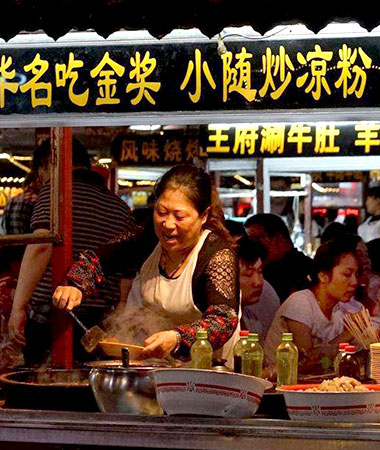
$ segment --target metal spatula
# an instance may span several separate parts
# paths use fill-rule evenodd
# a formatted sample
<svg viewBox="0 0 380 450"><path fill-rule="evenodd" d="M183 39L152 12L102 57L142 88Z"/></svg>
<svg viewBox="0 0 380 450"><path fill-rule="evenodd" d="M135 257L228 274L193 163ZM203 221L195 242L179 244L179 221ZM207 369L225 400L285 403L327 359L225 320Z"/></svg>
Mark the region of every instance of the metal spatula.
<svg viewBox="0 0 380 450"><path fill-rule="evenodd" d="M68 311L69 315L74 319L85 332L85 334L80 341L84 348L88 353L92 353L96 348L99 342L107 338L107 333L98 326L94 326L89 329L84 325L72 311Z"/></svg>

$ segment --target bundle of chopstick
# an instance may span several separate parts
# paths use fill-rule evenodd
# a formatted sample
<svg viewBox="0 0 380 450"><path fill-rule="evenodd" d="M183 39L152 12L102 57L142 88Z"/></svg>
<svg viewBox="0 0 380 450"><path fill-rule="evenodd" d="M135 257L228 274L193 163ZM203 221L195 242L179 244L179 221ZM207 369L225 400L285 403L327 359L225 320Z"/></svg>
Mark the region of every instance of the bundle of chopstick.
<svg viewBox="0 0 380 450"><path fill-rule="evenodd" d="M375 329L371 320L370 315L367 309L363 308L355 313L345 313L343 317L344 324L352 336L364 349L370 349L370 344L375 343L380 341L379 336Z"/></svg>

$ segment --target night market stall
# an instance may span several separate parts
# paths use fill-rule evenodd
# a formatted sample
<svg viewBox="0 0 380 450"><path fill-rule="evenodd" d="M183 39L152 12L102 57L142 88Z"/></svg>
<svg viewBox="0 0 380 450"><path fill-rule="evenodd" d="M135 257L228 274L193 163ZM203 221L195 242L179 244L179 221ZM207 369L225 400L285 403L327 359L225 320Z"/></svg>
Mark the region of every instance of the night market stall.
<svg viewBox="0 0 380 450"><path fill-rule="evenodd" d="M8 0L4 12L0 36L9 41L1 44L0 71L0 124L2 128L25 127L51 127L52 159L51 232L47 235L25 235L1 237L2 244L54 242L53 264L54 284L59 283L71 261L71 127L162 124L201 124L197 138L160 137L144 140L126 138L115 142L114 160L127 165L172 165L198 158L206 166L210 159L225 161L236 159L258 160L257 211L269 211L269 178L271 163L278 172L284 163L291 169L299 162L336 167L379 168L380 125L377 121L380 101L378 86L380 72L379 36L375 28L379 21L371 9L352 12L344 4L344 16L336 4L318 4L318 11L306 11L297 1L291 5L262 2L258 10L241 2L215 1L188 4L180 12L172 1L137 4L125 1L70 2L21 2ZM256 444L261 448L290 447L296 442L305 449L312 439L325 448L375 448L379 439L378 424L309 423L270 418L230 419L164 416L129 416L116 414L66 411L62 413L3 408L0 415L1 448L20 443L20 448L63 448L67 446L175 448L249 448ZM52 364L69 370L73 367L71 318L56 311ZM334 20L347 22L353 20L343 33L314 34ZM297 28L298 38L287 32L286 25L299 22L307 26ZM93 32L64 34L74 28ZM179 31L174 29L194 27L201 31ZM231 30L227 26L252 26ZM148 32L119 31L120 27L126 30L144 30Z"/></svg>

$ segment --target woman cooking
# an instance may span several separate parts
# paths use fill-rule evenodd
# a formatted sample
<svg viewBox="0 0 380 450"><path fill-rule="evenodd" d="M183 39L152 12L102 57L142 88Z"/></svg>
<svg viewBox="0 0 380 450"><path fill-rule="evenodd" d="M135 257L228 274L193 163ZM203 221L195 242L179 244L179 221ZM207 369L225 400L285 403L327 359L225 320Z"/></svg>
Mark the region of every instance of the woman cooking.
<svg viewBox="0 0 380 450"><path fill-rule="evenodd" d="M127 300L126 309L139 307L144 313L147 322L157 318L157 322L162 324L161 330L145 338L144 357L164 357L170 354L176 357L188 357L191 346L195 340L197 328L207 329L209 340L215 350L223 348L222 357L228 360L232 367L232 347L238 336L239 293L237 259L231 243L231 239L222 222L223 216L209 176L203 170L190 165L179 165L166 172L154 188L156 201L153 215L154 229L159 242L144 263L134 280ZM69 286L58 286L53 296L53 302L58 308L70 310L79 305L83 296L93 291L102 279L108 263L114 265L123 243L122 238L104 258L89 254L82 255L80 260L71 267L67 279ZM128 232L124 239L125 249L130 242L129 255L139 250L139 242L146 245L146 239L142 237L134 240Z"/></svg>

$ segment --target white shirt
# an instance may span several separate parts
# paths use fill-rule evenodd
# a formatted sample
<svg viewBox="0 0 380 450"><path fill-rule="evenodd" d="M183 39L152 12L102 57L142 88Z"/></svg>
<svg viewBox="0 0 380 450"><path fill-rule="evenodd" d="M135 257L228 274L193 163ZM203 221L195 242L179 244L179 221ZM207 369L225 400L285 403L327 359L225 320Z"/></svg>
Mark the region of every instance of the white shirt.
<svg viewBox="0 0 380 450"><path fill-rule="evenodd" d="M324 315L312 291L307 289L292 293L284 303L283 303L277 312L267 335L264 346L264 350L265 356L268 362L273 363L276 357L276 350L281 341L283 332L288 332L285 319L290 319L305 324L311 331L311 335L314 347L316 347L320 344L326 344L342 333L344 329L343 316L344 312L356 312L362 308L362 304L353 299L348 302L339 302L334 308L332 312L331 321Z"/></svg>
<svg viewBox="0 0 380 450"><path fill-rule="evenodd" d="M368 217L358 228L358 234L363 240L366 243L370 241L375 239L380 238L380 220L372 220L371 222L372 217Z"/></svg>

